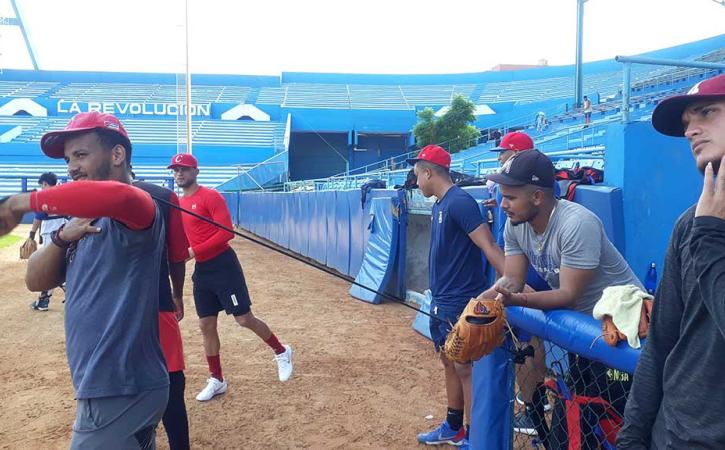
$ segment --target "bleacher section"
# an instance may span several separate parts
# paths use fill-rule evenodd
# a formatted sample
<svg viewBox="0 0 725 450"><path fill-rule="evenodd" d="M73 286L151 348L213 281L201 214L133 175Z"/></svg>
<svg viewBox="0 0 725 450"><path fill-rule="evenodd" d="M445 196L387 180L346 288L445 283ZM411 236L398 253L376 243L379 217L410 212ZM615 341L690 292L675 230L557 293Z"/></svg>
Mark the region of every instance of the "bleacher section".
<svg viewBox="0 0 725 450"><path fill-rule="evenodd" d="M204 120L192 122L192 138L195 143L207 145L223 145L233 147L273 147L279 150L283 144L284 124L275 122L233 121ZM150 119L123 119L124 124L134 144L148 143L153 144L175 144L180 141L185 141L185 122L172 120ZM61 118L14 116L0 116L0 124L19 125L23 128L22 134L13 141L19 143L32 143L39 142L43 134L49 130L62 129L68 123L68 118Z"/></svg>
<svg viewBox="0 0 725 450"><path fill-rule="evenodd" d="M469 98L478 86L474 84L458 85L379 85L290 83L283 85L280 89L272 88L266 88L261 91L258 103L263 104L279 104L283 107L294 108L353 109L412 110L417 106L441 106L450 104L454 96L459 94Z"/></svg>
<svg viewBox="0 0 725 450"><path fill-rule="evenodd" d="M60 83L55 82L38 82L32 81L28 82L20 81L0 81L0 97L36 97L44 95Z"/></svg>
<svg viewBox="0 0 725 450"><path fill-rule="evenodd" d="M174 85L147 84L110 83L69 83L62 86L49 96L50 98L74 101L123 102L148 102L171 103L186 103L185 88L184 84ZM251 88L244 86L211 86L194 84L191 96L193 103L244 103Z"/></svg>

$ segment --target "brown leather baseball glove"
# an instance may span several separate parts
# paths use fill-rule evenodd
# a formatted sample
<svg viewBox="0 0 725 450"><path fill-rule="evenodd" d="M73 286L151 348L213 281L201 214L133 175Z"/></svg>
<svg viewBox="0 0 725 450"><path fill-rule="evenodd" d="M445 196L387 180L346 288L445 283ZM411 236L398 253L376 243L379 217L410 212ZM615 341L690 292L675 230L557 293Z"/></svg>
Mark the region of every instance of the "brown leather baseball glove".
<svg viewBox="0 0 725 450"><path fill-rule="evenodd" d="M506 317L504 306L499 300L491 299L471 299L448 336L444 348L445 355L451 360L461 363L477 360L491 352L503 343Z"/></svg>

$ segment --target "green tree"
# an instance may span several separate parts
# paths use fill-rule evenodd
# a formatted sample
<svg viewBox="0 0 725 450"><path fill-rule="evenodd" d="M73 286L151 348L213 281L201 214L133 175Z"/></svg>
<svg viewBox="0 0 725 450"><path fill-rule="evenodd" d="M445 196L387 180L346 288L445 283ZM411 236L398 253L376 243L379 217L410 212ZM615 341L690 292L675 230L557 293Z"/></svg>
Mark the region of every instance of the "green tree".
<svg viewBox="0 0 725 450"><path fill-rule="evenodd" d="M474 140L481 135L476 127L471 124L475 121L475 106L471 101L460 95L456 95L453 99L447 112L440 117L435 117L432 108L426 108L418 113L418 121L413 130L417 145L421 148L430 144L440 144L452 154L476 144Z"/></svg>

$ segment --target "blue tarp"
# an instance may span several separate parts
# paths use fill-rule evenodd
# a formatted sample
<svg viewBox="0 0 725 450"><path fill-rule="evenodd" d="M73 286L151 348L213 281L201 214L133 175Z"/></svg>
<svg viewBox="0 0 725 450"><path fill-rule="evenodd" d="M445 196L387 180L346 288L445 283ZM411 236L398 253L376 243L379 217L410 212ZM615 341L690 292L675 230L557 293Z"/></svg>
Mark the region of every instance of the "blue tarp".
<svg viewBox="0 0 725 450"><path fill-rule="evenodd" d="M392 200L388 198L382 198L372 200L372 214L373 218L370 222L371 232L363 263L355 280L359 284L369 287L379 292L387 292L388 284L395 269L394 263L397 252L398 222L392 213ZM381 296L353 284L349 293L354 297L367 302L378 304L383 300Z"/></svg>

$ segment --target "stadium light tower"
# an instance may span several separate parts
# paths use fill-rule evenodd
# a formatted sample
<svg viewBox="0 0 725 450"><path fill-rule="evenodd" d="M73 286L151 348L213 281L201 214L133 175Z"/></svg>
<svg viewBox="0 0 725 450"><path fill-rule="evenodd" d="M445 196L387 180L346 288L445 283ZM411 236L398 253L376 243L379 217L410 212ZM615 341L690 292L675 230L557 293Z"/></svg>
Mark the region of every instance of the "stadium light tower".
<svg viewBox="0 0 725 450"><path fill-rule="evenodd" d="M583 86L582 66L583 62L582 59L583 37L583 26L584 4L589 0L577 0L577 26L575 70L575 93L574 106L577 108L581 107Z"/></svg>
<svg viewBox="0 0 725 450"><path fill-rule="evenodd" d="M191 121L191 77L189 65L189 15L188 6L189 0L185 0L185 50L186 54L185 58L186 66L186 109L186 129L187 153L192 154L192 144Z"/></svg>

